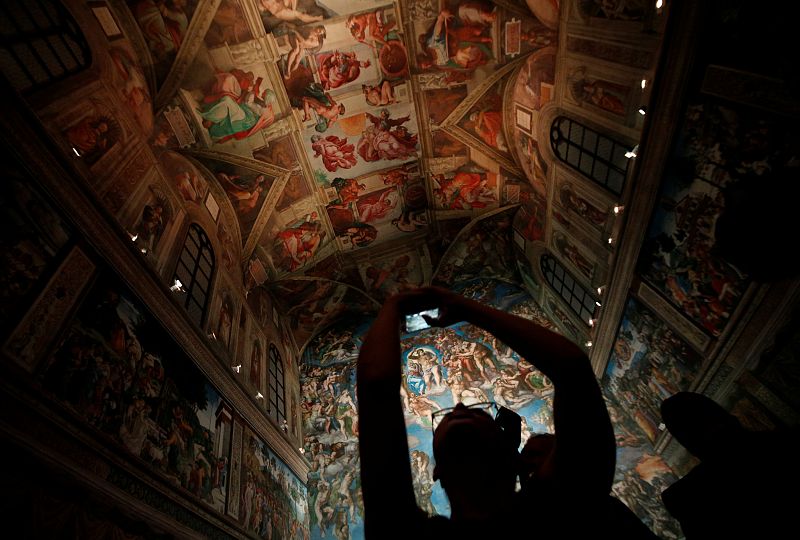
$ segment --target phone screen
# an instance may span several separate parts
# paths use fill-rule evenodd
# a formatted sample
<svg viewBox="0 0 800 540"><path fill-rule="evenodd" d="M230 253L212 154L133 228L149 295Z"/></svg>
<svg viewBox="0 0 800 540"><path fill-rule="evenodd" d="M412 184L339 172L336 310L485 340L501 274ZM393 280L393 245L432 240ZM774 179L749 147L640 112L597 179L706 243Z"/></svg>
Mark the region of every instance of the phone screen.
<svg viewBox="0 0 800 540"><path fill-rule="evenodd" d="M423 317L423 314L433 318L438 318L439 314L439 308L423 311L418 313L405 316L405 332L414 332L429 328L430 326Z"/></svg>

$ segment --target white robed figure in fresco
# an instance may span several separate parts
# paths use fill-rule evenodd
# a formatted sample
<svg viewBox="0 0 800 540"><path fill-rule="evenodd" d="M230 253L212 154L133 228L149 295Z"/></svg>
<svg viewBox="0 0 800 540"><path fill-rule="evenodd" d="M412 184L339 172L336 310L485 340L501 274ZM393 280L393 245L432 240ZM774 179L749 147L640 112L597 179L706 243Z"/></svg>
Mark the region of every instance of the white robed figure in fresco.
<svg viewBox="0 0 800 540"><path fill-rule="evenodd" d="M272 124L275 119L274 107L276 100L275 92L268 88L261 91L262 78L255 79L253 72L245 72L236 68L228 72L217 72L208 94L203 99L199 113L203 120L203 125L216 143L221 143L231 139L241 140Z"/></svg>

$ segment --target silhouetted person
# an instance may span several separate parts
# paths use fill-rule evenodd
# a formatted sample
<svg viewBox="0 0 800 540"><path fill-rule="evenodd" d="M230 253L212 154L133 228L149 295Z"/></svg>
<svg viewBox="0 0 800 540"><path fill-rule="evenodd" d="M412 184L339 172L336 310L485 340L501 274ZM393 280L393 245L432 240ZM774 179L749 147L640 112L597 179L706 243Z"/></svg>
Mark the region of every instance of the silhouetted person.
<svg viewBox="0 0 800 540"><path fill-rule="evenodd" d="M800 536L796 513L800 508L797 486L800 479L798 460L800 449L796 432L754 432L744 429L738 420L717 403L702 394L682 392L670 397L661 404L662 421L679 443L700 460L700 464L662 493L662 499L667 509L679 522L687 539L710 538L796 538Z"/></svg>
<svg viewBox="0 0 800 540"><path fill-rule="evenodd" d="M498 423L482 410L459 405L442 419L434 434L435 478L441 482L451 504L451 518L429 517L415 505L404 417L399 393L402 381L399 333L403 316L438 307L439 319L427 319L430 324L443 327L465 320L491 333L544 373L554 384L554 427L559 439L554 458L564 472L559 478L568 497L556 503L572 510L572 523L584 523L586 505L609 494L615 466L615 441L608 414L588 358L582 350L568 340L532 322L489 307L445 290L428 287L388 298L364 340L357 366L359 408L359 438L366 538L372 539L403 538L522 538L539 536L542 525L549 524L559 537L574 538L563 523L553 523L551 517L514 491L518 454Z"/></svg>
<svg viewBox="0 0 800 540"><path fill-rule="evenodd" d="M519 467L520 479L523 494L536 504L550 506L550 512L560 516L557 521L566 521L573 518L571 506L560 504L567 492L557 499L558 503L552 504L552 496L567 488L558 484L558 469L555 458L556 436L548 433L532 434L520 453ZM657 540L657 536L623 503L615 497L609 494L598 498L595 503L591 504L583 517L589 521L584 531L594 538L614 538L618 540Z"/></svg>

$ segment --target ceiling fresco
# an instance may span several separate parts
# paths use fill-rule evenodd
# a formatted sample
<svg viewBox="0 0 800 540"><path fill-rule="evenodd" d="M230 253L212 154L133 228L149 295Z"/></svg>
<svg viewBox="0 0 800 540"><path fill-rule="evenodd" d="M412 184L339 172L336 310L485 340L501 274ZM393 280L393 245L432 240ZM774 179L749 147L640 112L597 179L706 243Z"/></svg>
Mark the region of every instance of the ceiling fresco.
<svg viewBox="0 0 800 540"><path fill-rule="evenodd" d="M507 96L534 80L537 86L522 102L534 112L550 98L553 82L559 6L553 2L424 1L392 2L209 0L161 2L144 0L127 2L151 56L156 110L150 141L170 180L187 204L216 207L227 218L217 222L230 258L238 259L247 292L263 287L283 300L298 345L343 313L369 311L394 292L436 281L444 284L461 275L504 277L515 268L509 247L512 223L531 240L544 238L540 221L547 194L525 178L547 174L533 156L533 166L516 158L530 153L506 127L513 112L503 107ZM463 228L481 216L507 207L512 208L469 230ZM117 64L133 73L121 51Z"/></svg>

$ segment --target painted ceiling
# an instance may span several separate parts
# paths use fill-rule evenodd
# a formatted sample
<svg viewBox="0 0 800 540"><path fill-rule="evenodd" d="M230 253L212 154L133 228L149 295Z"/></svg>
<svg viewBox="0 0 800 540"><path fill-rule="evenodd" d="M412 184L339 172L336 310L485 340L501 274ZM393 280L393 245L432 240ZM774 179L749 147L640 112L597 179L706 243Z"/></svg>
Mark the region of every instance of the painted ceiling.
<svg viewBox="0 0 800 540"><path fill-rule="evenodd" d="M448 282L483 243L464 244L465 227L479 217L522 203L518 226L530 240L542 239L540 204L547 198L535 139L519 141L508 128L508 96L517 97L534 112L553 95L559 5L553 0L506 2L434 0L409 2L351 1L184 0L178 1L128 0L129 13L138 25L151 65L143 70L154 98L155 120L139 122L145 131L154 123L150 138L165 175L189 205L204 206L216 223L226 266L240 265L247 294L266 287L290 317L298 346L344 311L370 311L392 292L432 282ZM491 223L507 227L486 234L504 234L508 243L513 212ZM461 236L460 248L451 242Z"/></svg>

